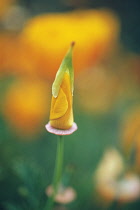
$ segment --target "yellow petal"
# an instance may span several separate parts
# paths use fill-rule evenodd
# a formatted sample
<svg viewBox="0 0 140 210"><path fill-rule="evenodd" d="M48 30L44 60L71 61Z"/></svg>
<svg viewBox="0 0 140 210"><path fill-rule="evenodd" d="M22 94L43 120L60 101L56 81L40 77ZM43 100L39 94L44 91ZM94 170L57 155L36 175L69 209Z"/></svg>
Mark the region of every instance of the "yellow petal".
<svg viewBox="0 0 140 210"><path fill-rule="evenodd" d="M67 98L65 94L62 89L61 87L59 93L59 94L57 98L52 97L52 102L51 106L50 119L51 120L57 119L63 116L66 112L68 108L68 103Z"/></svg>

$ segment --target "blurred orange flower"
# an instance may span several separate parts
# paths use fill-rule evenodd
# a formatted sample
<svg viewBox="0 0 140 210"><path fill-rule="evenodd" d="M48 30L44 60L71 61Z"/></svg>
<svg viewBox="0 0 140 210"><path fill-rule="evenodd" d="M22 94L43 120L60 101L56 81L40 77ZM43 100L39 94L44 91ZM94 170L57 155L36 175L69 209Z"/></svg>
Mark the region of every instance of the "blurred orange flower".
<svg viewBox="0 0 140 210"><path fill-rule="evenodd" d="M0 53L0 73L3 74L11 72L11 68L14 72L15 67L15 63L16 63L18 59L17 60L17 55L19 55L18 48L18 44L17 35L10 33L12 34L4 32L0 34L0 50L1 48Z"/></svg>
<svg viewBox="0 0 140 210"><path fill-rule="evenodd" d="M30 20L25 27L21 35L21 41L25 48L23 55L24 59L27 59L28 63L32 63L28 67L28 71L34 72L39 75L44 76L50 79L53 79L55 75L61 61L64 56L67 49L72 40L76 41L76 46L74 52L74 63L75 71L76 75L81 71L91 66L101 59L102 57L107 55L110 50L113 49L114 44L118 37L119 28L119 24L118 20L114 14L108 11L102 10L87 10L83 11L77 11L66 13L42 15L36 17ZM20 69L26 70L26 66L22 66L22 62Z"/></svg>
<svg viewBox="0 0 140 210"><path fill-rule="evenodd" d="M1 34L0 32L0 50L1 48L0 55L0 75L11 74L22 75L20 76L27 75L31 77L31 78L34 77L33 71L31 75L30 69L34 67L33 66L32 61L29 61L24 57L27 52L31 55L30 53L19 39L19 34L15 33L2 32ZM33 61L33 58L32 59Z"/></svg>
<svg viewBox="0 0 140 210"><path fill-rule="evenodd" d="M49 106L48 102L50 98L49 97L49 86L45 83L41 81L23 79L14 83L10 89L7 93L4 104L4 115L7 121L11 124L13 128L15 128L17 132L22 134L23 135L30 134L34 134L38 132L41 128L42 127L44 127L44 122L49 111Z"/></svg>

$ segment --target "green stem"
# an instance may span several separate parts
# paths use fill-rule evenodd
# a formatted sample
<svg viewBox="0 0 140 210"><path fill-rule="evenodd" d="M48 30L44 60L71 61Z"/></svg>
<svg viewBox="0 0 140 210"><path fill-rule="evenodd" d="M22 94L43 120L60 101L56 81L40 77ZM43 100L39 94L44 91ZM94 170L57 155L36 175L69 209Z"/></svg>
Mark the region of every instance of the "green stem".
<svg viewBox="0 0 140 210"><path fill-rule="evenodd" d="M63 156L64 144L63 137L61 136L57 136L59 137L58 140L57 150L56 159L55 166L54 175L52 187L53 188L53 192L51 196L48 201L47 205L45 206L44 210L52 210L54 202L54 199L58 189L60 182L62 174L63 160Z"/></svg>

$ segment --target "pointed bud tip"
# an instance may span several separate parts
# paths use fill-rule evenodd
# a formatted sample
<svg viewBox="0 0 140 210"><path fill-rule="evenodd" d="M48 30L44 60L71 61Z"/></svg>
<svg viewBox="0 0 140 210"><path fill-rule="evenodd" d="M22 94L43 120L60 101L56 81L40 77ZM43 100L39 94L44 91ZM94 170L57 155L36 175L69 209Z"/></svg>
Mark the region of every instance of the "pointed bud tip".
<svg viewBox="0 0 140 210"><path fill-rule="evenodd" d="M74 41L72 42L71 43L71 47L74 47L75 43Z"/></svg>

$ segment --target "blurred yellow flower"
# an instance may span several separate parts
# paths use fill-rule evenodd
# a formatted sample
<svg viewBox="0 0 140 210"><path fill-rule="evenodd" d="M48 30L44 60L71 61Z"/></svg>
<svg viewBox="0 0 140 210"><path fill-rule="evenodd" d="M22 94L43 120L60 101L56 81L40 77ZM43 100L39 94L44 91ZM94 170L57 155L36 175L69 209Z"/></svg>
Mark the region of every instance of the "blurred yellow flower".
<svg viewBox="0 0 140 210"><path fill-rule="evenodd" d="M111 149L113 148L109 149L104 153L104 154L102 158L96 171L95 176L96 180L100 183L105 182L112 180L117 179L120 174L124 169L124 166L123 159L120 153L115 149Z"/></svg>
<svg viewBox="0 0 140 210"><path fill-rule="evenodd" d="M49 86L45 83L42 81L25 79L21 79L16 82L12 85L5 98L4 105L4 115L7 121L12 127L16 129L17 133L20 133L21 135L34 134L38 132L41 128L44 121L45 120L49 110L48 106L49 96Z"/></svg>
<svg viewBox="0 0 140 210"><path fill-rule="evenodd" d="M74 54L74 63L75 71L76 75L81 71L91 66L101 59L102 57L107 55L109 51L113 49L114 44L118 37L119 28L119 24L118 20L114 14L108 11L102 10L87 10L83 11L77 11L66 13L41 15L34 18L28 21L21 35L21 41L27 49L24 52L24 58L30 63L31 61L31 68L28 70L42 76L45 76L50 79L53 79L55 75L61 61L65 54L65 52L68 47L71 40L74 40L76 43Z"/></svg>
<svg viewBox="0 0 140 210"><path fill-rule="evenodd" d="M112 202L114 199L115 201L116 191L116 181L124 169L124 165L123 160L121 155L117 150L112 148L113 149L110 149L106 150L103 156L98 165L93 178L94 178L95 186L96 191L105 203Z"/></svg>

